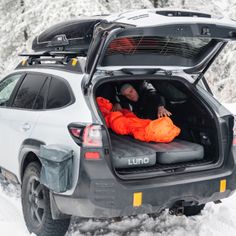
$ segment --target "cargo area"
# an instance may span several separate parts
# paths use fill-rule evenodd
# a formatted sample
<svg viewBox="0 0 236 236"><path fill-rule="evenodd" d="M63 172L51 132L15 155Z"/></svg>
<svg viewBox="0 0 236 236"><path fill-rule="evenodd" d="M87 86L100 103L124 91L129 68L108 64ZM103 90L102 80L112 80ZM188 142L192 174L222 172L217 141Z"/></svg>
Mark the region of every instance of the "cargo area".
<svg viewBox="0 0 236 236"><path fill-rule="evenodd" d="M183 82L178 78L167 79L164 75L157 78L148 80L161 96L165 98L166 105L165 106L172 114L171 118L174 124L181 129L179 136L169 143L143 142L139 141L128 135L118 135L109 128L109 138L111 142L111 158L112 164L118 174L122 176L131 175L150 174L154 173L158 175L165 175L174 172L180 172L187 169L192 170L197 167L197 169L207 165L216 163L219 159L219 155L218 130L215 116L201 100L201 99L192 89L190 82ZM139 83L141 80L131 79L118 82L114 81L98 84L95 94L95 97L102 95L102 87L110 83L110 86L115 86L119 88L119 85L125 82ZM119 97L119 89L116 89Z"/></svg>

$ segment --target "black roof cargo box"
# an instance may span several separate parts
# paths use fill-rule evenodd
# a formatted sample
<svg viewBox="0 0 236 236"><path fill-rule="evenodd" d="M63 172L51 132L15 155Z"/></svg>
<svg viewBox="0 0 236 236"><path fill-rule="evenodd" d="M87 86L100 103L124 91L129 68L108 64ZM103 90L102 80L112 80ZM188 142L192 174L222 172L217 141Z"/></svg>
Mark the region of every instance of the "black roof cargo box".
<svg viewBox="0 0 236 236"><path fill-rule="evenodd" d="M35 51L58 51L56 50L65 51L71 51L80 53L82 55L86 55L90 44L92 39L94 27L95 25L103 20L101 16L100 17L94 18L78 19L60 23L52 26L44 31L33 40L32 49Z"/></svg>

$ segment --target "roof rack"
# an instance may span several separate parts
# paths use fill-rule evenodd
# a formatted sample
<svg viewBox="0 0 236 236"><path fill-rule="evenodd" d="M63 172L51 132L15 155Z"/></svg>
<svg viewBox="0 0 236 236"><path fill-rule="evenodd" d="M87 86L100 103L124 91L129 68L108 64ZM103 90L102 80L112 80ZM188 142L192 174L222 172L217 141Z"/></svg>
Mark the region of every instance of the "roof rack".
<svg viewBox="0 0 236 236"><path fill-rule="evenodd" d="M29 57L28 58L23 60L17 65L16 69L20 69L28 67L52 67L61 68L66 70L73 71L82 72L82 69L79 62L77 58L78 57L84 56L85 55L78 52L64 51L45 51L43 52L23 53L19 54L19 56Z"/></svg>

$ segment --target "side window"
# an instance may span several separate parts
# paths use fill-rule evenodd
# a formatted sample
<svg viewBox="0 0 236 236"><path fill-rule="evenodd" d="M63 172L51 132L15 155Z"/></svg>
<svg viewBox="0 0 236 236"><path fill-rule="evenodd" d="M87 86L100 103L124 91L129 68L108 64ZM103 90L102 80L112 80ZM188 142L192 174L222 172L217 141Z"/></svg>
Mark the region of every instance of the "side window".
<svg viewBox="0 0 236 236"><path fill-rule="evenodd" d="M32 109L36 99L40 91L40 90L44 83L46 79L46 77L45 75L37 74L27 74L20 87L17 93L13 103L12 106L15 107L19 108Z"/></svg>
<svg viewBox="0 0 236 236"><path fill-rule="evenodd" d="M44 104L47 99L48 86L49 86L50 79L48 78L44 83L36 99L34 104L33 109L37 110L42 109L44 108Z"/></svg>
<svg viewBox="0 0 236 236"><path fill-rule="evenodd" d="M15 87L20 78L21 78L22 74L16 74L11 76L10 76L5 79L4 80L0 82L0 106L6 106Z"/></svg>
<svg viewBox="0 0 236 236"><path fill-rule="evenodd" d="M48 98L46 107L47 109L58 108L62 107L70 103L71 101L71 96L68 87L65 82L59 79L53 78L52 79L50 85L48 94Z"/></svg>

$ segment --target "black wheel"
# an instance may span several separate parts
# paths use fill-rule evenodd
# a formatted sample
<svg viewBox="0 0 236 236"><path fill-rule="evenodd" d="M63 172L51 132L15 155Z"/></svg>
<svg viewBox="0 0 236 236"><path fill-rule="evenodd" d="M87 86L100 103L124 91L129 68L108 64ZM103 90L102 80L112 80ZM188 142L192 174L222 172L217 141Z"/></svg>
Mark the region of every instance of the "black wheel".
<svg viewBox="0 0 236 236"><path fill-rule="evenodd" d="M22 192L21 196L22 202L23 213L26 224L29 231L34 233L38 236L61 236L65 235L65 234L68 229L70 221L69 219L57 220L53 220L51 213L50 202L49 191L44 185L40 184L39 179L41 167L39 163L33 162L28 165L26 169L23 177L22 188Z"/></svg>
<svg viewBox="0 0 236 236"><path fill-rule="evenodd" d="M186 206L184 208L184 215L188 216L192 216L200 214L203 209L205 206L205 204L201 204L203 205Z"/></svg>

